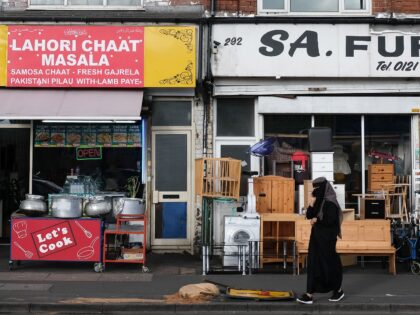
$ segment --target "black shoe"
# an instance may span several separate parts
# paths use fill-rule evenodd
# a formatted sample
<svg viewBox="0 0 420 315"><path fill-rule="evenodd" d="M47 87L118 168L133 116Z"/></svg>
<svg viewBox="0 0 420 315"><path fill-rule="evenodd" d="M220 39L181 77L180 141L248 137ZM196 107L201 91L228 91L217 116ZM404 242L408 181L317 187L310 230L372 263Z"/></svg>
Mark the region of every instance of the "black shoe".
<svg viewBox="0 0 420 315"><path fill-rule="evenodd" d="M307 294L306 293L302 295L298 298L295 300L298 302L306 304L313 304L313 298Z"/></svg>
<svg viewBox="0 0 420 315"><path fill-rule="evenodd" d="M344 294L343 290L338 290L340 291L334 291L332 296L331 297L330 299L329 297L329 301L333 302L337 302L343 299L344 298Z"/></svg>

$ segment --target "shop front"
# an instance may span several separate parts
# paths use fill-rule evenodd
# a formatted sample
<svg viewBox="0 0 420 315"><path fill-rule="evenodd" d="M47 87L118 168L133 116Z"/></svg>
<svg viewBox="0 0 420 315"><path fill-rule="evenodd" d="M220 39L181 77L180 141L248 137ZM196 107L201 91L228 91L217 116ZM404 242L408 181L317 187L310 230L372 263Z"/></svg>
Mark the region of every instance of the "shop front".
<svg viewBox="0 0 420 315"><path fill-rule="evenodd" d="M417 37L410 35L415 28L400 26L357 24L335 24L260 24L256 25L213 25L213 42L222 43L214 48L212 58L212 68L215 79L214 96L216 101L215 118L215 142L217 147L223 144L239 145L244 141L250 142L270 137L276 137L274 152L261 160L261 174L270 175L293 176L292 154L297 151L303 151L309 154L307 130L314 127L331 127L334 154L333 177L335 184L344 184L346 192L345 201L346 207L357 209L357 197L353 195L368 192L369 164L390 163L394 165L393 176L402 177L411 175L413 169L418 168L418 115L420 100L418 96L418 79L417 58L419 54ZM241 134L228 124L229 117L218 115L234 108L243 108L240 114L249 116L244 120L249 135ZM304 179L312 179L309 171L296 179L302 185Z"/></svg>
<svg viewBox="0 0 420 315"><path fill-rule="evenodd" d="M0 94L1 103L0 150L3 187L2 238L13 243L20 240L8 222L11 215L20 208L19 218L27 216L26 225L35 223L35 227L28 226L28 231L47 229L68 219L71 230L90 240L86 243L76 242L90 248L95 247L95 262L102 260L96 247L101 245L101 241L93 242L96 238L104 239L97 226L90 228L86 217L98 218L105 223L115 224L116 216L121 213L144 215L144 234L127 237L132 246L154 247L155 219L155 205L152 201L152 178L159 177L166 178L158 168L154 168L155 161L149 149L155 146L149 127L153 124L153 113L157 96L161 104L171 108L181 101L191 108L195 84L195 26L155 26L9 25L0 28ZM43 196L48 209L43 215L24 208L33 206L26 194ZM190 247L189 232L176 237L175 243ZM25 244L27 251L33 245L32 258L39 254L37 243ZM191 225L190 210L186 208L183 219ZM17 258L25 260L25 252L16 247ZM75 201L68 196L81 197L80 214ZM185 200L190 200L192 192L185 187ZM83 247L68 249L79 254ZM171 221L174 215L170 212L165 219ZM189 152L184 155L192 154L191 144L187 143ZM23 224L15 221L17 230ZM51 219L45 228L44 219ZM163 249L167 243L161 241L160 245ZM40 216L39 222L31 216Z"/></svg>
<svg viewBox="0 0 420 315"><path fill-rule="evenodd" d="M260 257L262 263L290 261L285 258L293 252L304 253L306 232L302 234L299 228L301 223L307 228L307 222L299 223L305 211L311 190L311 180L323 176L332 182L344 214L355 241L350 254L359 256L375 254L392 255L396 253L389 237L397 225L410 220L410 209L414 209L414 188L411 179L419 165L419 127L418 114L420 105L418 57L420 53L417 35L420 29L413 26L325 23L311 24L296 23L214 24L212 30L213 49L211 55L213 80L215 157L231 157L246 161L245 167L258 172L262 177L254 180L256 206L261 218L260 241ZM379 253L359 234L359 225L368 230L385 244L390 253ZM327 130L325 139L332 141L327 149L313 149L310 134L317 130ZM273 144L269 153L250 152L249 147L265 139L261 145ZM376 235L375 224L385 224L387 233ZM281 187L289 187L291 177L294 182L291 194ZM344 266L354 264L353 256L343 262ZM247 196L247 186L243 182L241 196ZM367 247L365 252L358 252L356 247L362 244ZM297 248L291 249L290 240L296 242ZM396 257L390 256L390 267Z"/></svg>

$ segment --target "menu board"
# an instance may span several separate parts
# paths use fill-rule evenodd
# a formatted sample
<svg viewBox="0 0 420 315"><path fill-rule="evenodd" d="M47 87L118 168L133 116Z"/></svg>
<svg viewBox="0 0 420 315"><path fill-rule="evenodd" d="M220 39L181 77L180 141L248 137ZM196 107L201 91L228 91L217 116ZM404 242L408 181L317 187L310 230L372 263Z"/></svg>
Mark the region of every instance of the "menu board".
<svg viewBox="0 0 420 315"><path fill-rule="evenodd" d="M56 125L44 124L40 124L35 127L34 143L35 147L78 147L82 145L89 146L118 147L141 147L141 130L139 125L125 124L116 124L112 125L102 124L88 124L84 125L64 124Z"/></svg>
<svg viewBox="0 0 420 315"><path fill-rule="evenodd" d="M130 125L128 126L127 137L127 146L140 147L141 145L141 138L140 136L141 134L139 125Z"/></svg>
<svg viewBox="0 0 420 315"><path fill-rule="evenodd" d="M114 125L113 128L112 140L112 144L115 146L126 146L127 144L127 125Z"/></svg>

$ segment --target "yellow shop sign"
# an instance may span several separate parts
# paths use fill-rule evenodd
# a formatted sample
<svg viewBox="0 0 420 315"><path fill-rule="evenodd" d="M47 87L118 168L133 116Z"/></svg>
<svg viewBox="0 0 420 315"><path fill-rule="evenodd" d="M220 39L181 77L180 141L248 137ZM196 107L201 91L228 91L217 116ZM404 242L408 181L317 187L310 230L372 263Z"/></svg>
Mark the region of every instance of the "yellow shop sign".
<svg viewBox="0 0 420 315"><path fill-rule="evenodd" d="M7 26L0 25L0 86L6 86L7 64L7 56L6 52L7 50Z"/></svg>

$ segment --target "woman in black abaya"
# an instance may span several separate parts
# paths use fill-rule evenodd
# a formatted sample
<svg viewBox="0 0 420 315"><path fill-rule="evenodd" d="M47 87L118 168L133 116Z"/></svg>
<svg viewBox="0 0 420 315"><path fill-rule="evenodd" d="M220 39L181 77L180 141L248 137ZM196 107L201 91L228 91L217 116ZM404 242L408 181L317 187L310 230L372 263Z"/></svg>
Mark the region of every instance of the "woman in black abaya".
<svg viewBox="0 0 420 315"><path fill-rule="evenodd" d="M307 292L297 299L298 303L313 304L313 294L334 291L329 301L339 301L344 297L344 293L341 287L342 283L342 267L340 258L336 251L337 236L341 238L341 233L342 211L337 201L335 192L332 186L323 176L313 181L313 197L307 210L306 217L309 219L312 226L308 252L307 285Z"/></svg>

